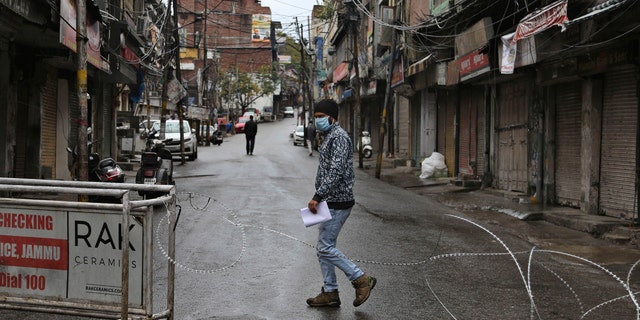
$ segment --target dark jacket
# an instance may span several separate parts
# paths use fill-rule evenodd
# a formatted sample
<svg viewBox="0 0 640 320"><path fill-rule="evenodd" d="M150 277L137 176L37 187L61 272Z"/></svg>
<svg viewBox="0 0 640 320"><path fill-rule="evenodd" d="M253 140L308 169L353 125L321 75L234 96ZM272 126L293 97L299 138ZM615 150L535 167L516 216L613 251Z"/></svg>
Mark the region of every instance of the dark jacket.
<svg viewBox="0 0 640 320"><path fill-rule="evenodd" d="M309 140L314 141L315 139L316 133L316 129L314 125L312 124L308 124L306 130L306 139Z"/></svg>
<svg viewBox="0 0 640 320"><path fill-rule="evenodd" d="M258 129L257 122L253 121L255 120L251 120L247 122L246 121L244 128L245 135L250 136L255 136L257 133Z"/></svg>

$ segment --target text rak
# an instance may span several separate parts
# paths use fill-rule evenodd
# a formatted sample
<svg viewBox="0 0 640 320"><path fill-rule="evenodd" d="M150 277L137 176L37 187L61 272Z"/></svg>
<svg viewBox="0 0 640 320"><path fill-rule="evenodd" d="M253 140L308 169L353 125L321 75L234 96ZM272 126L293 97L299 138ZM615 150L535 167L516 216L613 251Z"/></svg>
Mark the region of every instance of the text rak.
<svg viewBox="0 0 640 320"><path fill-rule="evenodd" d="M108 246L112 249L122 250L122 239L121 224L117 224L117 228L112 226L111 229L108 223L102 223L98 230L94 230L91 223L87 221L77 220L74 224L74 246L78 247L81 245L85 245L89 248L93 248L97 249L103 246ZM135 247L129 241L129 249L132 251L136 251ZM129 233L137 226L134 223L129 226ZM114 239L114 234L118 236Z"/></svg>

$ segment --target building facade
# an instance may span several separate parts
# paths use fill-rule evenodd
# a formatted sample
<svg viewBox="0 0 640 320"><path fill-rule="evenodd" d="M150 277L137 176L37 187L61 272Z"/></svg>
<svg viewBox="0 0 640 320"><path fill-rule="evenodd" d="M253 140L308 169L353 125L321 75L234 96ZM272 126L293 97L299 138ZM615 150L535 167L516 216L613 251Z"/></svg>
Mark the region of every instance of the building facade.
<svg viewBox="0 0 640 320"><path fill-rule="evenodd" d="M387 114L392 116L383 150L373 141L375 151L418 163L436 151L444 155L450 177L482 180L484 186L518 193L534 201L575 207L591 214L600 214L629 219L637 218L638 208L638 97L639 79L638 62L640 29L634 19L640 10L636 1L544 1L534 4L509 1L445 0L366 1L332 2L335 13L330 24L336 26L326 37L325 52L335 52L327 60L326 67L328 95L340 102L355 139L356 118L363 118L375 141L379 129L385 93L372 88L390 85L392 102ZM371 83L361 88L361 106L354 106L355 64L360 65L360 83Z"/></svg>

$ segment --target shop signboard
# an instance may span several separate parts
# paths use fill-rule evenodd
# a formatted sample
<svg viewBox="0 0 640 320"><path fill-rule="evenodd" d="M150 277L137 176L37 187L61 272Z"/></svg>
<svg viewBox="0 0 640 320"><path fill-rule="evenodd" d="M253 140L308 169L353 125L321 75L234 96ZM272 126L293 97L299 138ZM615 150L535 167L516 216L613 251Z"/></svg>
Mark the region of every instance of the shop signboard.
<svg viewBox="0 0 640 320"><path fill-rule="evenodd" d="M3 271L0 275L0 295L63 299L74 299L110 303L119 303L121 299L122 252L121 211L95 213L58 210L37 209L18 206L0 206L0 267ZM132 217L129 226L129 300L131 304L142 305L143 297L143 227Z"/></svg>
<svg viewBox="0 0 640 320"><path fill-rule="evenodd" d="M458 68L460 77L460 81L464 81L482 74L490 71L489 55L480 50L476 50L458 59Z"/></svg>

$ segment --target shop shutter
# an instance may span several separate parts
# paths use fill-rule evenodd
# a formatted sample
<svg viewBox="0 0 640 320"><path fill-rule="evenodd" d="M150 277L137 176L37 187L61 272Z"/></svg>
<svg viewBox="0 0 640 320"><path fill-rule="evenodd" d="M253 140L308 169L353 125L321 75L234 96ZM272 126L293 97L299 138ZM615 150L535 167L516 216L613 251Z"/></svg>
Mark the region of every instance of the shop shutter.
<svg viewBox="0 0 640 320"><path fill-rule="evenodd" d="M437 134L437 122L436 99L435 94L425 90L419 95L421 100L420 120L421 118L419 137L419 149L420 161L429 156L436 150L435 148L437 144L436 140Z"/></svg>
<svg viewBox="0 0 640 320"><path fill-rule="evenodd" d="M556 134L555 140L556 146L555 172L556 200L558 204L576 207L580 207L581 191L581 110L582 106L581 101L581 82L573 82L571 83L565 83L557 86L556 103L556 126L555 130Z"/></svg>
<svg viewBox="0 0 640 320"><path fill-rule="evenodd" d="M474 87L474 98L476 102L478 116L477 117L477 139L476 162L476 174L481 177L484 175L484 166L485 158L484 160L485 142L485 96L484 87Z"/></svg>
<svg viewBox="0 0 640 320"><path fill-rule="evenodd" d="M437 113L438 120L437 129L438 134L437 139L437 151L445 156L445 163L447 166L449 176L453 176L455 168L455 161L456 157L455 146L455 129L456 125L455 121L456 111L456 97L457 91L449 90L443 90L438 92L437 102L438 100Z"/></svg>
<svg viewBox="0 0 640 320"><path fill-rule="evenodd" d="M482 128L478 115L479 109L482 109L484 100L482 87L469 87L460 94L460 121L459 140L459 152L458 156L459 162L459 173L474 174L479 175L478 169L482 166L482 162L478 160L482 158L482 152L479 143L480 142L478 138Z"/></svg>
<svg viewBox="0 0 640 320"><path fill-rule="evenodd" d="M634 185L636 168L636 138L638 105L637 90L638 81L637 76L637 69L631 67L624 70L605 73L602 121L600 188L600 211L606 215L618 217L632 218L635 207L635 201L636 189Z"/></svg>
<svg viewBox="0 0 640 320"><path fill-rule="evenodd" d="M472 106L471 87L467 87L460 90L460 105L459 110L460 114L459 121L459 138L458 161L458 173L473 174L473 171L469 163L471 158L471 150L472 146L471 137L471 132L474 128L475 124L475 119L472 119L473 115Z"/></svg>
<svg viewBox="0 0 640 320"><path fill-rule="evenodd" d="M447 115L446 114L447 109L446 104L446 91L439 91L437 94L437 117L438 121L437 126L437 144L436 148L437 152L444 155L445 154L446 136L445 132Z"/></svg>
<svg viewBox="0 0 640 320"><path fill-rule="evenodd" d="M448 176L452 177L455 173L455 169L456 148L455 144L456 120L456 115L457 91L449 91L447 97L446 107L445 148L445 163L447 166L448 172Z"/></svg>
<svg viewBox="0 0 640 320"><path fill-rule="evenodd" d="M495 187L504 190L524 192L528 192L527 157L528 136L527 134L528 104L529 98L527 90L529 79L521 79L501 84L498 93L497 120L496 126L498 143L496 154L497 157Z"/></svg>
<svg viewBox="0 0 640 320"><path fill-rule="evenodd" d="M411 141L410 137L411 133L411 113L415 109L419 110L420 106L414 103L415 99L411 101L410 108L408 103L402 104L399 103L398 109L398 116L397 123L398 127L397 142L396 149L398 152L397 156L401 157L405 156L409 157L410 148L409 148Z"/></svg>
<svg viewBox="0 0 640 320"><path fill-rule="evenodd" d="M56 155L56 151L57 101L57 79L53 75L49 74L46 84L42 89L41 98L43 113L41 121L41 139L42 143L41 158L41 176L46 179L55 179Z"/></svg>

